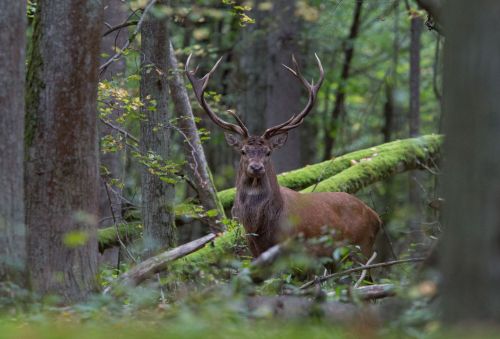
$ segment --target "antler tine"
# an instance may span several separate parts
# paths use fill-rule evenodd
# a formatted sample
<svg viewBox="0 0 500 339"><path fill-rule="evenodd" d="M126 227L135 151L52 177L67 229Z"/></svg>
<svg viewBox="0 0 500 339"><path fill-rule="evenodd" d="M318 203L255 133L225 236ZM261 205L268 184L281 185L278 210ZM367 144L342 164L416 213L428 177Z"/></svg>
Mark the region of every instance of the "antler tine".
<svg viewBox="0 0 500 339"><path fill-rule="evenodd" d="M222 61L223 57L219 58L218 60L211 70L201 78L196 78L195 75L198 69L198 67L193 71L189 71L189 65L192 57L191 53L186 60L185 69L186 75L191 83L197 100L202 107L214 123L225 130L239 134L244 137L248 137L248 130L238 116L234 113L230 114L237 120L238 125L227 122L218 117L211 109L206 101L204 96L207 85L211 75L215 72L220 62Z"/></svg>
<svg viewBox="0 0 500 339"><path fill-rule="evenodd" d="M311 110L313 106L318 92L324 80L324 70L320 60L315 52L315 56L320 73L319 81L314 85L314 81L308 82L304 77L300 71L300 68L293 54L292 57L292 61L294 69L286 65L283 65L287 70L305 86L308 91L308 101L304 109L299 114L295 114L289 119L283 123L266 130L262 137L268 138L287 132L287 131L297 127L303 123L304 119Z"/></svg>
<svg viewBox="0 0 500 339"><path fill-rule="evenodd" d="M238 124L244 132L247 137L249 135L247 127L245 125L239 116L235 112L231 110L227 110L227 111L230 115L234 117Z"/></svg>

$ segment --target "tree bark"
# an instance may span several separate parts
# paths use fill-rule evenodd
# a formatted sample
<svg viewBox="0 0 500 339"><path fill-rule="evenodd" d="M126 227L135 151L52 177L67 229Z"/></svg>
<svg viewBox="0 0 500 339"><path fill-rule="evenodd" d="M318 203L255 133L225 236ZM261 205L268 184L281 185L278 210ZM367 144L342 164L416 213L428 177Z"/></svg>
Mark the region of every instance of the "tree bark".
<svg viewBox="0 0 500 339"><path fill-rule="evenodd" d="M410 11L410 49L409 92L410 94L408 119L409 125L409 137L417 137L420 133L420 75L421 71L420 62L421 37L423 26L423 20L418 13ZM420 189L420 182L422 178L418 172L409 172L409 202L412 209L412 215L408 220L410 233L407 241L414 244L421 244L424 240L421 228L422 210L421 206L422 200ZM421 247L417 245L416 250L420 251Z"/></svg>
<svg viewBox="0 0 500 339"><path fill-rule="evenodd" d="M118 187L112 187L116 193L110 192L110 200L108 196L104 183L100 183L99 196L99 220L103 220L99 226L107 226L111 225L115 222L120 223L122 215L121 189ZM122 155L121 152L106 153L105 155L101 150L100 155L100 166L107 168L108 175L102 175L107 182L113 178L120 178L123 173L123 165L121 159ZM123 4L121 0L105 0L104 11L104 22L113 27L123 23L127 16ZM125 40L128 39L128 30L125 28L118 31L114 34L109 34L103 37L101 44L101 52L111 56L115 51L115 46L122 46ZM125 60L121 58L110 65L101 76L101 79L111 81L116 74L125 72ZM99 125L99 132L100 138L109 135L118 136L119 132L101 122ZM106 119L112 122L121 115L120 109L115 108L113 112ZM101 62L105 62L107 58L101 58ZM104 26L105 32L108 28Z"/></svg>
<svg viewBox="0 0 500 339"><path fill-rule="evenodd" d="M440 242L441 248L441 270L443 274L442 309L445 320L456 325L483 322L490 324L500 321L500 295L497 290L500 285L500 154L499 146L500 126L500 58L500 43L496 32L500 31L500 2L493 0L485 0L471 4L469 0L447 1L444 12L446 41L444 55L444 121L447 138L445 145L446 158L443 171L444 196L446 201L444 212L444 235Z"/></svg>
<svg viewBox="0 0 500 339"><path fill-rule="evenodd" d="M223 225L219 221L225 217L224 210L218 198L211 174L200 139L195 122L188 95L181 75L182 71L179 70L174 50L171 43L169 44L168 67L173 72L168 82L172 99L177 117L179 118L179 126L186 138L183 142L184 153L188 163L186 167L189 178L194 184L198 198L200 203L206 211L216 211L217 215L213 217L208 217L209 226L212 232L217 232L223 230Z"/></svg>
<svg viewBox="0 0 500 339"><path fill-rule="evenodd" d="M302 60L298 44L298 35L301 25L299 17L295 15L296 7L296 0L277 0L273 2L273 7L267 19L269 23L267 29L267 55L263 58L267 63L267 69L265 73L267 80L265 119L267 128L280 124L289 119L292 114L298 114L302 109L307 96L302 88L302 84L283 68L282 64L289 65L291 61L291 55L295 55L298 61ZM276 172L279 173L301 167L301 136L300 129L289 131L287 142L283 148L274 153L274 161ZM313 63L314 59L312 53L308 55L308 59Z"/></svg>
<svg viewBox="0 0 500 339"><path fill-rule="evenodd" d="M141 29L141 71L140 94L143 105L141 109L141 139L140 148L143 155L149 154L160 157L162 162L170 158L170 145L171 131L169 126L171 115L168 108L168 97L167 66L168 48L167 17L157 18L152 14L148 13ZM176 240L175 224L173 206L175 194L175 188L173 184L165 183L157 174L151 173L147 166L143 166L141 173L142 211L144 223L144 241L146 250L149 256L161 248L175 246ZM164 4L160 0L159 4Z"/></svg>
<svg viewBox="0 0 500 339"><path fill-rule="evenodd" d="M239 65L238 78L235 84L239 86L235 88L238 94L237 108L238 112L244 121L251 134L262 134L266 128L266 121L265 116L267 101L266 95L268 86L266 72L267 72L268 48L266 37L269 23L269 10L261 10L261 5L265 0L256 0L249 15L255 19L255 23L247 26L242 32L241 41L239 44L238 55Z"/></svg>
<svg viewBox="0 0 500 339"><path fill-rule="evenodd" d="M112 186L110 183L111 179L123 179L124 166L122 161L123 153L120 151L105 153L101 150L99 154L100 156L100 172L102 180L99 183L99 228L108 227L122 222L122 190L118 185ZM114 27L123 23L127 18L127 14L122 0L105 0L104 5L104 24ZM122 46L128 38L128 28L123 28L113 33L103 36L101 43L101 53L108 55L114 55L116 46ZM124 57L113 62L100 76L104 80L112 81L114 76L120 73L124 73L126 66ZM109 264L115 267L118 266L120 252L120 248L111 248L99 257L100 264L105 263ZM111 135L116 139L120 133L102 122L98 124L100 140L107 135ZM122 113L120 109L115 104L113 111L104 119L114 122ZM101 64L106 61L108 57L101 57ZM108 27L104 26L104 32L108 31ZM108 103L112 105L114 104L111 99Z"/></svg>
<svg viewBox="0 0 500 339"><path fill-rule="evenodd" d="M415 137L419 135L420 131L420 61L421 39L423 24L422 18L417 13L412 13L410 33L410 55L409 86L410 97L409 106L409 133L410 137Z"/></svg>
<svg viewBox="0 0 500 339"><path fill-rule="evenodd" d="M345 113L346 85L349 78L352 60L354 56L354 42L358 36L361 23L361 17L363 2L363 0L358 0L356 3L353 15L353 18L348 37L344 42L344 60L341 74L335 97L335 104L333 110L332 109L331 123L325 126L325 131L324 152L323 159L325 160L330 159L338 132L339 120Z"/></svg>
<svg viewBox="0 0 500 339"><path fill-rule="evenodd" d="M102 5L100 1L64 0L38 1L28 67L26 112L26 170L25 174L26 220L28 235L28 264L33 289L40 294L57 294L62 296L66 302L81 300L97 288L97 249L96 230L98 178L97 117L96 103L98 76L97 71L102 19Z"/></svg>
<svg viewBox="0 0 500 339"><path fill-rule="evenodd" d="M25 55L26 13L26 0L11 2L4 1L0 2L0 21L2 25L0 32L0 44L3 50L0 56L0 150L1 157L0 166L0 225L0 281L9 281L21 286L26 286L26 246L24 211L23 163L24 153L24 129Z"/></svg>

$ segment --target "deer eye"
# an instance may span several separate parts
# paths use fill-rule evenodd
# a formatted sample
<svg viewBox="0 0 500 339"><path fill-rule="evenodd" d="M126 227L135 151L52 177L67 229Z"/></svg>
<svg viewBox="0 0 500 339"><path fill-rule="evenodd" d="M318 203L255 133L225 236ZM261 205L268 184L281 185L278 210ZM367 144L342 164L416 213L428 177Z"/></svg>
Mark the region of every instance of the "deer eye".
<svg viewBox="0 0 500 339"><path fill-rule="evenodd" d="M241 155L246 155L246 152L243 148L241 151Z"/></svg>
<svg viewBox="0 0 500 339"><path fill-rule="evenodd" d="M271 151L269 151L271 150L267 151L266 156L270 156L271 155Z"/></svg>

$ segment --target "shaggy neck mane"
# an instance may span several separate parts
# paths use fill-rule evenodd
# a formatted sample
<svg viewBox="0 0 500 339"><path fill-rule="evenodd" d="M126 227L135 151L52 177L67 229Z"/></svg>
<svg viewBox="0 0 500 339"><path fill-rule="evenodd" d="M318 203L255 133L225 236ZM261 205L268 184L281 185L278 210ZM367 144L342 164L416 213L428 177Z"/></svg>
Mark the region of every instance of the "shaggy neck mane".
<svg viewBox="0 0 500 339"><path fill-rule="evenodd" d="M254 178L247 176L244 164L240 160L240 166L236 180L237 194L235 203L236 213L238 217L248 232L255 232L259 231L263 234L268 232L272 227L276 227L283 205L283 200L280 193L280 189L274 169L269 161L265 166L265 175L260 178Z"/></svg>

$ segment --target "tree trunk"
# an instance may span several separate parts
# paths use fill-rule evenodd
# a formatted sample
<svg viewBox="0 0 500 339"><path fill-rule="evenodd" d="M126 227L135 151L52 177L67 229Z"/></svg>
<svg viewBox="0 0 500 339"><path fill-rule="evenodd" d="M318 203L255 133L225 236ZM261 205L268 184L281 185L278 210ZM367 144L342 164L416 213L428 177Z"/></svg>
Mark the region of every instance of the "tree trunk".
<svg viewBox="0 0 500 339"><path fill-rule="evenodd" d="M354 54L354 43L358 35L361 24L361 17L363 2L363 0L358 0L356 3L353 15L353 19L348 37L344 42L344 60L338 86L336 91L335 102L331 118L332 120L330 124L326 124L323 159L325 160L330 159L338 132L339 128L339 120L345 113L346 85L349 78L351 65Z"/></svg>
<svg viewBox="0 0 500 339"><path fill-rule="evenodd" d="M212 232L217 232L223 230L223 225L219 221L225 217L224 210L218 198L210 170L208 166L195 122L188 95L181 74L182 74L178 67L176 58L172 44L169 45L168 66L172 71L172 75L168 82L177 117L179 118L179 126L185 136L185 140L183 140L184 149L184 153L188 163L186 167L190 179L194 184L198 198L200 203L206 211L216 211L217 215L213 217L209 217L209 225Z"/></svg>
<svg viewBox="0 0 500 339"><path fill-rule="evenodd" d="M123 153L119 151L104 154L101 149L100 154L101 179L99 183L99 228L108 227L122 222L122 189L118 186L105 186L113 179L123 179L124 166L122 160ZM112 27L116 26L124 22L127 18L127 14L122 0L105 0L104 5L104 23ZM101 59L101 63L105 62L109 56L114 54L116 46L123 46L128 36L128 29L124 28L112 34L109 34L103 37L101 43L101 53L105 53L107 56ZM124 73L126 65L124 58L120 58L111 64L101 76L103 80L111 81L119 73ZM119 248L110 248L102 254L99 260L102 263L107 263L117 267L119 260ZM116 138L119 132L101 122L98 124L100 141L105 135L111 135ZM109 116L105 117L109 121L114 122L121 114L120 109L115 107ZM104 25L104 31L109 29Z"/></svg>
<svg viewBox="0 0 500 339"><path fill-rule="evenodd" d="M471 4L469 0L447 1L445 16L446 41L444 58L444 121L447 138L445 144L446 158L443 171L443 181L446 203L444 214L444 235L441 242L441 269L443 274L442 309L445 320L458 325L465 325L464 321L475 323L482 321L491 324L500 322L500 295L497 290L500 285L500 154L499 146L500 126L500 58L500 43L496 32L500 31L500 2L493 0L485 0Z"/></svg>
<svg viewBox="0 0 500 339"><path fill-rule="evenodd" d="M35 19L32 45L30 50L27 81L26 124L26 171L25 175L26 217L28 236L28 262L33 290L41 294L59 294L67 301L81 300L96 289L97 259L96 218L98 214L97 198L98 184L98 157L96 120L97 116L96 103L98 75L97 71L102 19L102 5L99 1L61 0L39 1Z"/></svg>
<svg viewBox="0 0 500 339"><path fill-rule="evenodd" d="M238 80L234 83L242 87L236 89L238 94L237 108L238 112L244 121L251 134L262 134L266 128L265 112L267 103L266 99L267 85L267 79L266 74L267 70L268 50L266 35L268 31L269 19L269 10L263 10L259 9L264 0L256 0L251 12L249 15L255 19L255 23L250 25L243 30L241 40L239 54L239 61Z"/></svg>
<svg viewBox="0 0 500 339"><path fill-rule="evenodd" d="M410 65L409 76L410 90L409 113L409 133L410 137L415 137L419 135L420 131L420 60L421 36L423 25L423 19L417 14L413 13L411 19L410 48Z"/></svg>
<svg viewBox="0 0 500 339"><path fill-rule="evenodd" d="M0 166L0 225L0 281L10 281L20 286L25 286L26 280L26 257L24 213L23 163L24 153L24 129L25 53L26 9L26 0L11 2L4 1L0 2L0 21L3 27L0 31L0 44L3 50L0 56L0 150L1 157Z"/></svg>
<svg viewBox="0 0 500 339"><path fill-rule="evenodd" d="M161 157L160 161L168 160L170 156L170 145L171 132L169 126L171 115L168 109L167 63L168 51L167 17L157 18L152 14L148 14L141 29L141 71L140 94L143 105L141 109L141 152L144 156L151 155ZM144 225L144 239L146 251L150 255L161 248L175 246L176 240L176 233L173 207L175 192L174 185L162 181L159 175L150 172L148 166L143 166L141 175L142 209Z"/></svg>
<svg viewBox="0 0 500 339"><path fill-rule="evenodd" d="M398 76L397 69L399 62L399 52L400 48L399 43L399 13L399 2L396 2L394 12L394 25L393 27L394 35L392 57L392 65L390 75L385 84L386 101L384 105L384 124L382 131L384 142L388 142L392 140L394 136L394 132L396 131L396 122L398 113L397 104L395 99L398 86Z"/></svg>
<svg viewBox="0 0 500 339"><path fill-rule="evenodd" d="M121 222L122 212L121 214L122 205L120 196L122 190L118 187L114 186L109 198L103 181L101 182L99 193L99 220L101 220L100 226L107 226L112 225L114 221L118 223ZM105 153L100 152L100 163L101 167L105 167L109 174L105 175L101 175L108 183L111 178L120 178L123 173L123 165L121 160L122 152ZM127 13L124 10L123 4L121 0L105 0L104 22L113 27L124 22L127 17ZM122 46L128 37L128 30L125 28L113 34L109 34L102 39L101 48L101 52L111 56L115 51L115 46ZM125 69L125 59L121 58L111 64L101 76L103 80L111 81L118 73L124 73ZM100 122L99 127L99 132L100 138L110 134L117 138L119 132ZM122 114L116 107L114 110L106 119L112 122ZM102 61L106 61L108 57L104 57ZM105 32L108 28L105 25Z"/></svg>
<svg viewBox="0 0 500 339"><path fill-rule="evenodd" d="M410 95L408 120L409 124L409 133L410 137L417 137L420 133L420 61L421 37L423 25L423 21L418 13L411 12L410 35L410 51L409 90ZM420 183L422 176L417 172L409 172L409 202L412 209L412 215L409 219L409 233L408 241L415 244L420 244L424 240L422 231L420 226L423 212L421 206L422 199L420 189ZM421 246L416 246L417 251L420 251Z"/></svg>
<svg viewBox="0 0 500 339"><path fill-rule="evenodd" d="M267 90L265 116L266 128L277 125L289 119L292 114L297 114L302 110L307 95L303 92L302 84L283 68L282 64L290 65L292 55L294 54L299 62L302 58L298 46L298 34L301 24L299 17L295 16L296 0L278 0L273 2L273 7L268 20L269 24L267 34L267 47L268 53L264 59L267 63ZM274 154L274 165L277 173L301 167L301 136L300 129L289 131L287 142L283 148ZM308 60L314 64L313 53L308 54Z"/></svg>

